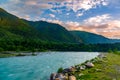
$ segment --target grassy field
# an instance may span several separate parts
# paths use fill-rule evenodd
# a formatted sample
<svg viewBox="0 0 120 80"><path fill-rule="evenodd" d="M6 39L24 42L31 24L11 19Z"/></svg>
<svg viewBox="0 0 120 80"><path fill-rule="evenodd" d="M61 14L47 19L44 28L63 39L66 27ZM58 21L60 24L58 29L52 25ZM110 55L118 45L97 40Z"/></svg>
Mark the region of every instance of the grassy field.
<svg viewBox="0 0 120 80"><path fill-rule="evenodd" d="M85 70L79 72L75 72L75 77L76 75L77 80L120 80L120 55L111 53L107 53L109 54L106 54L106 58L100 59L96 62L94 63L95 67L89 69L85 69Z"/></svg>

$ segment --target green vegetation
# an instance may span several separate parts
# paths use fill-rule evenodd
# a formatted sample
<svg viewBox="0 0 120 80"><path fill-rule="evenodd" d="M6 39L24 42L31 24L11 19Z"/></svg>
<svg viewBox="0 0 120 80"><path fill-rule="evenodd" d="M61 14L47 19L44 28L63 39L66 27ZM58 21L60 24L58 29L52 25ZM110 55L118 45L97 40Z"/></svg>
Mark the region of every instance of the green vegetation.
<svg viewBox="0 0 120 80"><path fill-rule="evenodd" d="M115 53L113 54L114 53L109 53L105 55L108 57L101 59L99 59L95 62L94 63L95 67L94 67L90 69L86 69L82 71L78 72L75 73L75 75L77 79L78 80L120 80L120 75L119 77L120 73L120 52L119 55Z"/></svg>
<svg viewBox="0 0 120 80"><path fill-rule="evenodd" d="M15 40L28 39L28 40L30 39L39 41L43 40L41 41L58 42L74 43L78 43L80 41L77 41L75 37L68 31L63 27L57 24L50 23L42 21L36 21L38 22L31 21L27 21L19 18L11 14L0 8L0 40Z"/></svg>
<svg viewBox="0 0 120 80"><path fill-rule="evenodd" d="M74 44L70 43L72 44L64 43L51 42L41 41L36 39L32 40L34 39L22 39L16 40L2 39L4 40L0 40L0 51L18 51L16 52L23 51L29 51L33 52L38 51L48 51L46 50L55 51L89 51L93 52L91 51L108 52L110 50L120 50L120 45L119 43L113 44Z"/></svg>
<svg viewBox="0 0 120 80"><path fill-rule="evenodd" d="M55 42L59 42L72 43L81 43L82 42L80 38L79 39L71 34L71 33L62 26L58 24L50 23L43 21L35 21L37 22L29 21L24 21L26 22L30 25L32 26L39 31L40 35L40 37L42 40Z"/></svg>
<svg viewBox="0 0 120 80"><path fill-rule="evenodd" d="M63 72L63 68L61 68L63 67L59 68L57 72L59 73Z"/></svg>
<svg viewBox="0 0 120 80"><path fill-rule="evenodd" d="M0 58L3 58L16 56L15 54L11 54L7 53L3 54L5 53L0 53Z"/></svg>

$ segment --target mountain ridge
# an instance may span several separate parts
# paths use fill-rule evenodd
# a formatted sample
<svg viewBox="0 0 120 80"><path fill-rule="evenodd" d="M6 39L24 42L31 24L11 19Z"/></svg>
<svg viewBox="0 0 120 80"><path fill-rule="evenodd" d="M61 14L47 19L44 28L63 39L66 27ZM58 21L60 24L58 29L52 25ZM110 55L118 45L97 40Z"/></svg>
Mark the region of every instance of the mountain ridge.
<svg viewBox="0 0 120 80"><path fill-rule="evenodd" d="M118 39L110 39L101 35L96 34L94 33L83 31L73 30L75 31L70 31L72 34L76 36L81 38L85 44L86 43L94 44L101 43L101 44L108 43L115 43L120 42L120 40Z"/></svg>
<svg viewBox="0 0 120 80"><path fill-rule="evenodd" d="M2 9L0 9L0 28L1 34L3 34L7 36L7 35L11 36L8 34L15 35L17 38L17 36L27 39L25 38L34 39L32 38L42 40L44 41L55 42L65 43L63 42L68 43L78 43L78 42L74 36L68 31L63 27L61 25L50 23L43 21L29 21L21 19L11 14L10 14L6 11ZM6 32L7 30L7 34L5 34Z"/></svg>
<svg viewBox="0 0 120 80"><path fill-rule="evenodd" d="M92 44L103 43L113 43L120 42L120 40L109 39L101 35L98 35L93 33L82 31L69 31L62 26L58 24L46 22L47 21L30 21L22 19L20 19L20 18L13 15L4 10L5 9L0 8L0 30L1 36L0 34L1 38L0 39L5 38L14 38L14 37L18 39L20 38L21 39L35 39L43 41L52 42L73 43L83 43L87 44L92 43Z"/></svg>

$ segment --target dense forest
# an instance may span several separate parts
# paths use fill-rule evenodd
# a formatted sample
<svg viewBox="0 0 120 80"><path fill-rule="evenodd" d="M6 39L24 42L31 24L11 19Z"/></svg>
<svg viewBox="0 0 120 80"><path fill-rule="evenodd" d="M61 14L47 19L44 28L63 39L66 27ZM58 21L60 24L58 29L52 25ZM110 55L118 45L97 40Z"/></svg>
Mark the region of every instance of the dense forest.
<svg viewBox="0 0 120 80"><path fill-rule="evenodd" d="M35 40L31 39L32 40L28 39L14 40L9 40L5 39L7 40L0 40L0 51L33 51L31 52L38 51L103 51L107 52L105 51L116 50L120 50L120 43L110 44L84 44L82 43L78 44L68 43L70 44L66 43L62 43L50 42L44 42L39 40Z"/></svg>

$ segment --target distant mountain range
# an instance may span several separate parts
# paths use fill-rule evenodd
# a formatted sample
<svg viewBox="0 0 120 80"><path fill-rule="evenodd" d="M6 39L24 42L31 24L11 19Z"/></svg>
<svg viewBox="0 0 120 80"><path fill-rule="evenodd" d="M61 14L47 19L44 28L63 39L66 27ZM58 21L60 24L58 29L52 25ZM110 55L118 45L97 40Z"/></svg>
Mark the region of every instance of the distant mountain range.
<svg viewBox="0 0 120 80"><path fill-rule="evenodd" d="M71 31L71 35L72 34L77 37L78 37L85 43L95 44L100 43L102 44L107 43L115 43L120 42L120 40L116 39L109 39L101 35L96 34L88 32L82 31Z"/></svg>
<svg viewBox="0 0 120 80"><path fill-rule="evenodd" d="M103 36L91 33L82 31L69 31L65 29L65 28L58 24L50 23L43 21L29 21L22 19L19 18L7 12L1 8L0 9L0 40L3 39L32 39L44 41L48 42L52 42L69 43L90 43L94 44L99 43L111 43L120 42L120 40L109 39L104 37Z"/></svg>

